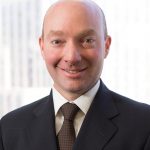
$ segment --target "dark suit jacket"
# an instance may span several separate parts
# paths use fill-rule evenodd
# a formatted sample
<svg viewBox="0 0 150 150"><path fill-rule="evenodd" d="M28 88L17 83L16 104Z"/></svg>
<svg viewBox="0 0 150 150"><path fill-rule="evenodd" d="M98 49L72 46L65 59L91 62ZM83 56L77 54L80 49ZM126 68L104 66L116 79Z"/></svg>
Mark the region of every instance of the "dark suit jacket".
<svg viewBox="0 0 150 150"><path fill-rule="evenodd" d="M75 142L73 150L150 150L150 106L133 101L127 98L117 94L107 89L105 85L101 81L101 85L97 94L86 116L79 133L77 138ZM56 146L55 123L54 110L53 106L52 93L50 95L38 101L23 107L8 114L1 119L0 126L0 150L56 150L57 144Z"/></svg>

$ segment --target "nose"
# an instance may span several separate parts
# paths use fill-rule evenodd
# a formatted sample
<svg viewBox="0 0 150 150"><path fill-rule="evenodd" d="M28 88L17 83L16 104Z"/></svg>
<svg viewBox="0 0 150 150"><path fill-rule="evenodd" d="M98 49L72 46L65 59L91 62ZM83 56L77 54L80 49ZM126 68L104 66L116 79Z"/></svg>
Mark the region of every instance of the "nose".
<svg viewBox="0 0 150 150"><path fill-rule="evenodd" d="M64 60L65 62L71 64L69 65L74 65L79 64L79 63L81 60L80 48L79 47L75 42L70 42L66 44L64 54Z"/></svg>

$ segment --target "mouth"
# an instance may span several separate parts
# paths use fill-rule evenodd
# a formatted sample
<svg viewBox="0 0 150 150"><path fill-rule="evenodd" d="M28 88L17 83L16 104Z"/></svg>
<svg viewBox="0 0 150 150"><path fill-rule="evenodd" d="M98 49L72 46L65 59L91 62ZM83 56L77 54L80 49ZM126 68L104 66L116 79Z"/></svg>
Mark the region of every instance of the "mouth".
<svg viewBox="0 0 150 150"><path fill-rule="evenodd" d="M58 68L69 74L75 75L79 74L78 75L85 71L87 68L88 67L82 68L72 69L66 68L62 68L58 66L57 65Z"/></svg>
<svg viewBox="0 0 150 150"><path fill-rule="evenodd" d="M84 71L86 69L75 70L63 69L61 69L69 73L74 74Z"/></svg>

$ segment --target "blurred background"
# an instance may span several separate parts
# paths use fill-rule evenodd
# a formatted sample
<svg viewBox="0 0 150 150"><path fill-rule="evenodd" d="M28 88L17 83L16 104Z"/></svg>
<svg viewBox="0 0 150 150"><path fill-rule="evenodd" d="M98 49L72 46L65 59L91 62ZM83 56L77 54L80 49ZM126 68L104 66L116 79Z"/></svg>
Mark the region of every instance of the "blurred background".
<svg viewBox="0 0 150 150"><path fill-rule="evenodd" d="M51 78L49 76L41 56L38 41L41 31L43 18L47 8L57 0L0 0L0 118L5 114L10 111L39 99L49 94L51 88L52 82ZM110 53L105 62L102 78L108 88L121 94L131 98L137 101L150 104L150 27L150 0L93 0L101 6L106 16L108 31L112 38L112 44L110 49Z"/></svg>

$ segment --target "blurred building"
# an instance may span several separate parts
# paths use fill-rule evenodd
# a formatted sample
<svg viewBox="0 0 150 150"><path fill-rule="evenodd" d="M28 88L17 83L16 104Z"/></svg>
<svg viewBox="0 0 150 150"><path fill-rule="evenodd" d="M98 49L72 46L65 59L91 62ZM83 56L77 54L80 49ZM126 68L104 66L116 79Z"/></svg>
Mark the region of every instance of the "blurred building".
<svg viewBox="0 0 150 150"><path fill-rule="evenodd" d="M47 8L54 0L0 0L0 117L7 112L49 94L51 83L52 81L48 75L44 63L40 54L40 50L38 44L38 39L41 33L43 17ZM113 1L107 0L93 0L96 2L102 7L106 16L108 31L112 38L112 43L109 58L105 60L105 65L102 76L103 80L110 89L133 99L150 104L150 64L150 47L149 43L150 27L150 0L117 0Z"/></svg>
<svg viewBox="0 0 150 150"><path fill-rule="evenodd" d="M38 39L41 33L42 22L43 18L43 8L45 7L43 1L44 0L1 0L0 3L0 116L2 111L4 113L15 108L23 103L27 103L23 99L24 93L29 92L31 98L37 95L38 96L44 92L40 91L41 87L45 87L45 88L50 86L50 80L46 71L45 66L42 60L38 43ZM37 92L38 91L41 93L37 94ZM37 88L40 87L40 89Z"/></svg>

